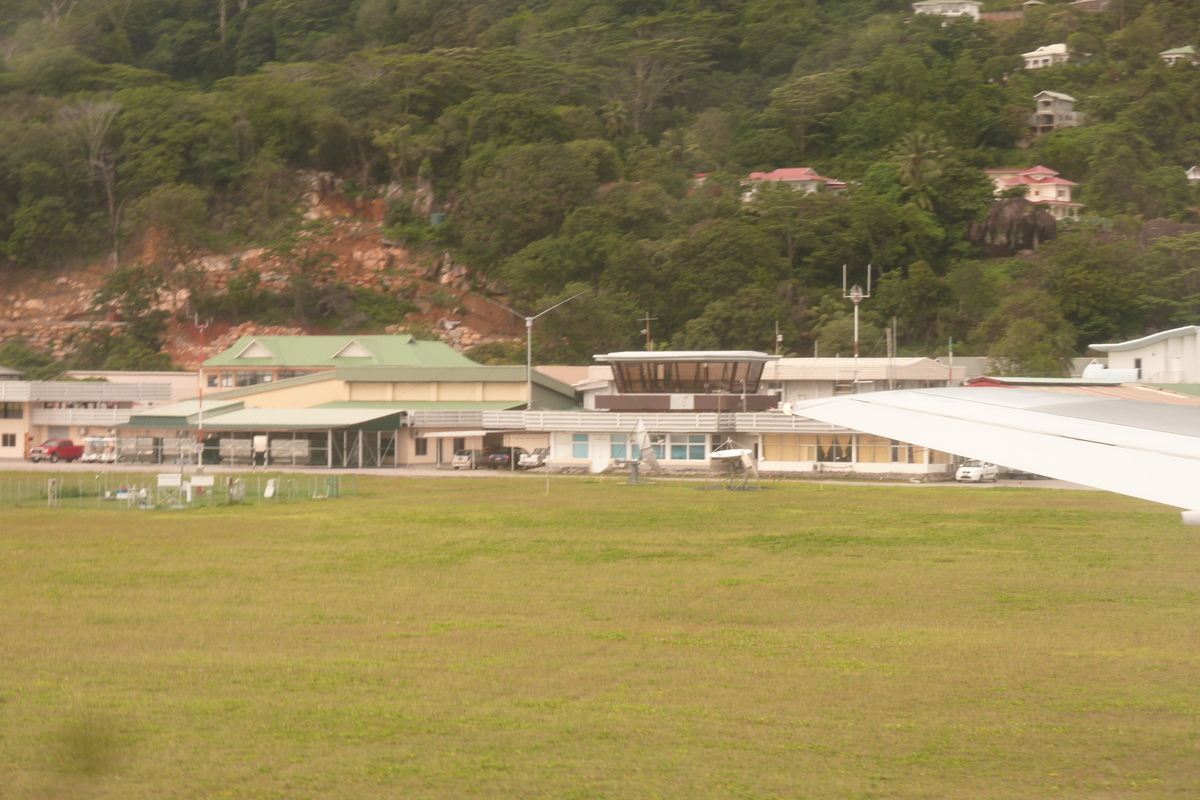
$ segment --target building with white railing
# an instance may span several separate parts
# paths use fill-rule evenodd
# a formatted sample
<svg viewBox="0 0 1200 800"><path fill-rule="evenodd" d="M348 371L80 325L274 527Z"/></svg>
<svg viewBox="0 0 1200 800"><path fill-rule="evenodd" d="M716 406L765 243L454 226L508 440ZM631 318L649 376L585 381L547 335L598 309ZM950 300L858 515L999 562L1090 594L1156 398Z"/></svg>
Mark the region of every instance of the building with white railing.
<svg viewBox="0 0 1200 800"><path fill-rule="evenodd" d="M113 383L105 381L28 381L7 379L0 381L0 458L24 458L31 445L52 438L64 438L82 441L85 437L106 433L126 422L135 411L171 400L171 387L163 383L138 382L134 383Z"/></svg>

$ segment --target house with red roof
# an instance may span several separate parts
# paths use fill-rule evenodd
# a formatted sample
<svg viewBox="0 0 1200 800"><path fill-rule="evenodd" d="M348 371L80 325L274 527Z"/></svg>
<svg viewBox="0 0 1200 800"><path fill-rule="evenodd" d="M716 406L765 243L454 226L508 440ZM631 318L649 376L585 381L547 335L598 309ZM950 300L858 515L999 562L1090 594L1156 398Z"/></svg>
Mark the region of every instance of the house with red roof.
<svg viewBox="0 0 1200 800"><path fill-rule="evenodd" d="M822 191L837 193L845 190L847 184L838 180L822 176L813 169L806 167L777 169L771 172L752 172L742 183L747 188L743 195L743 200L748 202L753 198L759 182L770 181L778 182L790 187L795 191L812 194Z"/></svg>
<svg viewBox="0 0 1200 800"><path fill-rule="evenodd" d="M1044 205L1056 220L1073 219L1079 217L1079 211L1085 205L1071 200L1071 188L1079 184L1061 177L1059 173L1047 167L1039 165L1028 169L1013 168L1003 169L989 169L985 171L995 187L995 194L999 195L1009 189L1023 187L1025 199L1036 204Z"/></svg>

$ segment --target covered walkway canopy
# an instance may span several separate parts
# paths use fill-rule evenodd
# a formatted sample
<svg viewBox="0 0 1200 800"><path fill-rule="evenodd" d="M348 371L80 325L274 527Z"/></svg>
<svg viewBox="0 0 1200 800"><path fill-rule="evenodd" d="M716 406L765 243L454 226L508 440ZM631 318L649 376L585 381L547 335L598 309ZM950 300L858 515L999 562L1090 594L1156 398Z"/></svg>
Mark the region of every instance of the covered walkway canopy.
<svg viewBox="0 0 1200 800"><path fill-rule="evenodd" d="M206 461L233 464L285 464L291 466L363 467L396 465L398 437L404 411L369 407L289 409L247 408L239 401L205 404L202 411L197 401L187 401L133 416L122 428L133 435L122 449L122 458L160 462L176 459L190 460L187 449L178 443L182 440L192 440L203 433ZM177 434L174 440L161 434L172 431Z"/></svg>

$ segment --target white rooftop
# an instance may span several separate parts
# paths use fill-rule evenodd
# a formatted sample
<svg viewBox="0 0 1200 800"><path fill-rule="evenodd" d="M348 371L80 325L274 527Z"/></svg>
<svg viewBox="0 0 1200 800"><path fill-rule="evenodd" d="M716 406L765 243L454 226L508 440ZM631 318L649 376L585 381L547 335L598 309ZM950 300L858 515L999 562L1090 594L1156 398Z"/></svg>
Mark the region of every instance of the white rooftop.
<svg viewBox="0 0 1200 800"><path fill-rule="evenodd" d="M1119 343L1093 344L1089 345L1089 349L1104 352L1129 351L1154 344L1168 339L1190 337L1200 334L1200 326L1186 326L1178 328L1152 334L1130 341Z"/></svg>

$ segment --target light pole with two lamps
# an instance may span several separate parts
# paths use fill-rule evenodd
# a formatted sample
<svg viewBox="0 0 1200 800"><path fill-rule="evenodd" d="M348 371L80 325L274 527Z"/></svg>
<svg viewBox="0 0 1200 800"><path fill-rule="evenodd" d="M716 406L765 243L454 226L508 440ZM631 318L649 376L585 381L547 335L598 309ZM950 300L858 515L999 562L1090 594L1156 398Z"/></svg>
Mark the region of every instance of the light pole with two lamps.
<svg viewBox="0 0 1200 800"><path fill-rule="evenodd" d="M524 315L507 306L492 300L493 304L499 306L515 316L524 320L527 336L526 370L527 386L527 399L526 410L532 410L533 402L532 377L532 334L533 322L545 314L585 294L591 290L584 290L553 305L531 316Z"/></svg>

